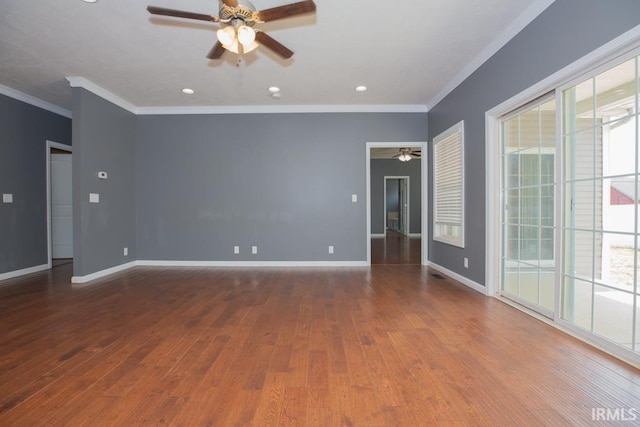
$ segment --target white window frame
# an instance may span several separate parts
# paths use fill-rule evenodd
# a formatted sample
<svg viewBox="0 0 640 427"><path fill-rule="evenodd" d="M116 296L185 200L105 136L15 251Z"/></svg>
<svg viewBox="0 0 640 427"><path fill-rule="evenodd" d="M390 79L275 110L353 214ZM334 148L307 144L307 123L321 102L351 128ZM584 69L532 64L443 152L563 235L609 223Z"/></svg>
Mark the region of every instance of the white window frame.
<svg viewBox="0 0 640 427"><path fill-rule="evenodd" d="M433 240L459 247L464 249L465 243L465 171L464 166L465 148L464 137L464 120L462 120L434 138L433 143L434 184L433 189ZM437 147L440 144L452 143L460 141L459 177L460 176L460 223L450 223L444 224L438 217L438 213L440 202L438 195L438 184L441 178L439 176L439 159ZM446 225L460 227L460 235L455 235L441 231L441 227ZM459 134L459 138L453 139L451 138ZM452 166L448 165L449 169Z"/></svg>

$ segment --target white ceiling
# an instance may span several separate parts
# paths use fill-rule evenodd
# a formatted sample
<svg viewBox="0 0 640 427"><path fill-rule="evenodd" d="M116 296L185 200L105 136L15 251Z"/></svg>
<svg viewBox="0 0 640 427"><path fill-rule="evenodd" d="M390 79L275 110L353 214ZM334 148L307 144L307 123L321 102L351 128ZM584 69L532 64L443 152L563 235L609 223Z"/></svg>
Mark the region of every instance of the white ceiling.
<svg viewBox="0 0 640 427"><path fill-rule="evenodd" d="M162 107L212 107L241 109L242 105L268 108L319 106L366 111L384 107L387 111L425 111L471 72L550 4L553 0L409 0L397 3L389 1L316 0L317 9L315 13L263 24L258 27L296 53L290 60L282 60L263 47L244 56L239 65L235 55L227 51L218 62L205 58L215 41L216 24L175 18L152 16L146 10L147 5L218 15L218 1L211 0L102 0L92 5L78 0L0 0L0 93L18 92L64 109L71 110L71 91L66 76L81 77L141 110ZM290 3L286 0L252 0L258 10ZM282 89L280 100L272 99L266 89L274 84ZM354 91L356 85L365 85L370 89L362 94ZM194 89L195 95L183 95L180 90L186 87Z"/></svg>

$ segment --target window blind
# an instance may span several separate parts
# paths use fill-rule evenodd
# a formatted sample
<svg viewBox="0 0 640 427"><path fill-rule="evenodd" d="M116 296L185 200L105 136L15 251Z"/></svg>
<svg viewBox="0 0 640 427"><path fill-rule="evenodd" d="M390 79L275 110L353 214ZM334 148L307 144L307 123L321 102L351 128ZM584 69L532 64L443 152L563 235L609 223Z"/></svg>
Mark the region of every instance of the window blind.
<svg viewBox="0 0 640 427"><path fill-rule="evenodd" d="M464 205L463 122L461 122L434 138L434 239L462 247L464 243L463 235L464 223Z"/></svg>

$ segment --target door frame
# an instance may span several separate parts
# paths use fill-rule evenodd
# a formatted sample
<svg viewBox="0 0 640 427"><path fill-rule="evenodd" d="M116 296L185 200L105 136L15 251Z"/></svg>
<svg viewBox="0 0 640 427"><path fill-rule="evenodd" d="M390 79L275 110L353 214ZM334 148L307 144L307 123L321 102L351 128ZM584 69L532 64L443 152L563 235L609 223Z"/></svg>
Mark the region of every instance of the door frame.
<svg viewBox="0 0 640 427"><path fill-rule="evenodd" d="M366 183L366 259L367 265L371 266L371 165L371 148L389 148L420 147L422 153L421 160L421 204L422 208L421 219L421 261L422 265L428 265L428 235L429 215L428 211L429 207L428 198L428 162L427 141L420 141L408 142L366 142L365 157Z"/></svg>
<svg viewBox="0 0 640 427"><path fill-rule="evenodd" d="M49 269L52 268L52 215L51 202L52 204L51 195L51 159L52 149L57 149L72 154L72 146L67 145L48 140L46 142L46 195L47 201L46 205L47 211L47 264Z"/></svg>
<svg viewBox="0 0 640 427"><path fill-rule="evenodd" d="M407 188L406 193L406 212L401 206L402 213L403 211L403 216L406 216L406 223L404 223L406 229L406 233L404 233L408 238L410 235L410 177L409 176L384 176L384 218L383 216L384 225L383 229L386 235L387 217L387 180L396 179L400 181L402 180L406 181ZM403 200L399 196L399 205L401 205ZM402 234L402 229L400 231Z"/></svg>

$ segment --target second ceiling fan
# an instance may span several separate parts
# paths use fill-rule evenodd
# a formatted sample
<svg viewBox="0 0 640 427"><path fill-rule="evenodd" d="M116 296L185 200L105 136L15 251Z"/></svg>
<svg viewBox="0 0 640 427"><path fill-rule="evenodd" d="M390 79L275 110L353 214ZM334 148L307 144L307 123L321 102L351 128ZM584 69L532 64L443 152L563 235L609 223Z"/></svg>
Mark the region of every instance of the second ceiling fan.
<svg viewBox="0 0 640 427"><path fill-rule="evenodd" d="M316 6L313 0L307 0L263 10L257 11L251 2L244 0L221 0L219 16L184 11L153 6L148 6L147 10L152 14L213 22L222 24L222 28L217 31L218 40L206 57L210 59L219 59L226 50L236 53L242 52L247 53L262 45L270 49L283 58L287 59L294 55L292 51L262 31L252 28L257 24L273 21L315 11Z"/></svg>

